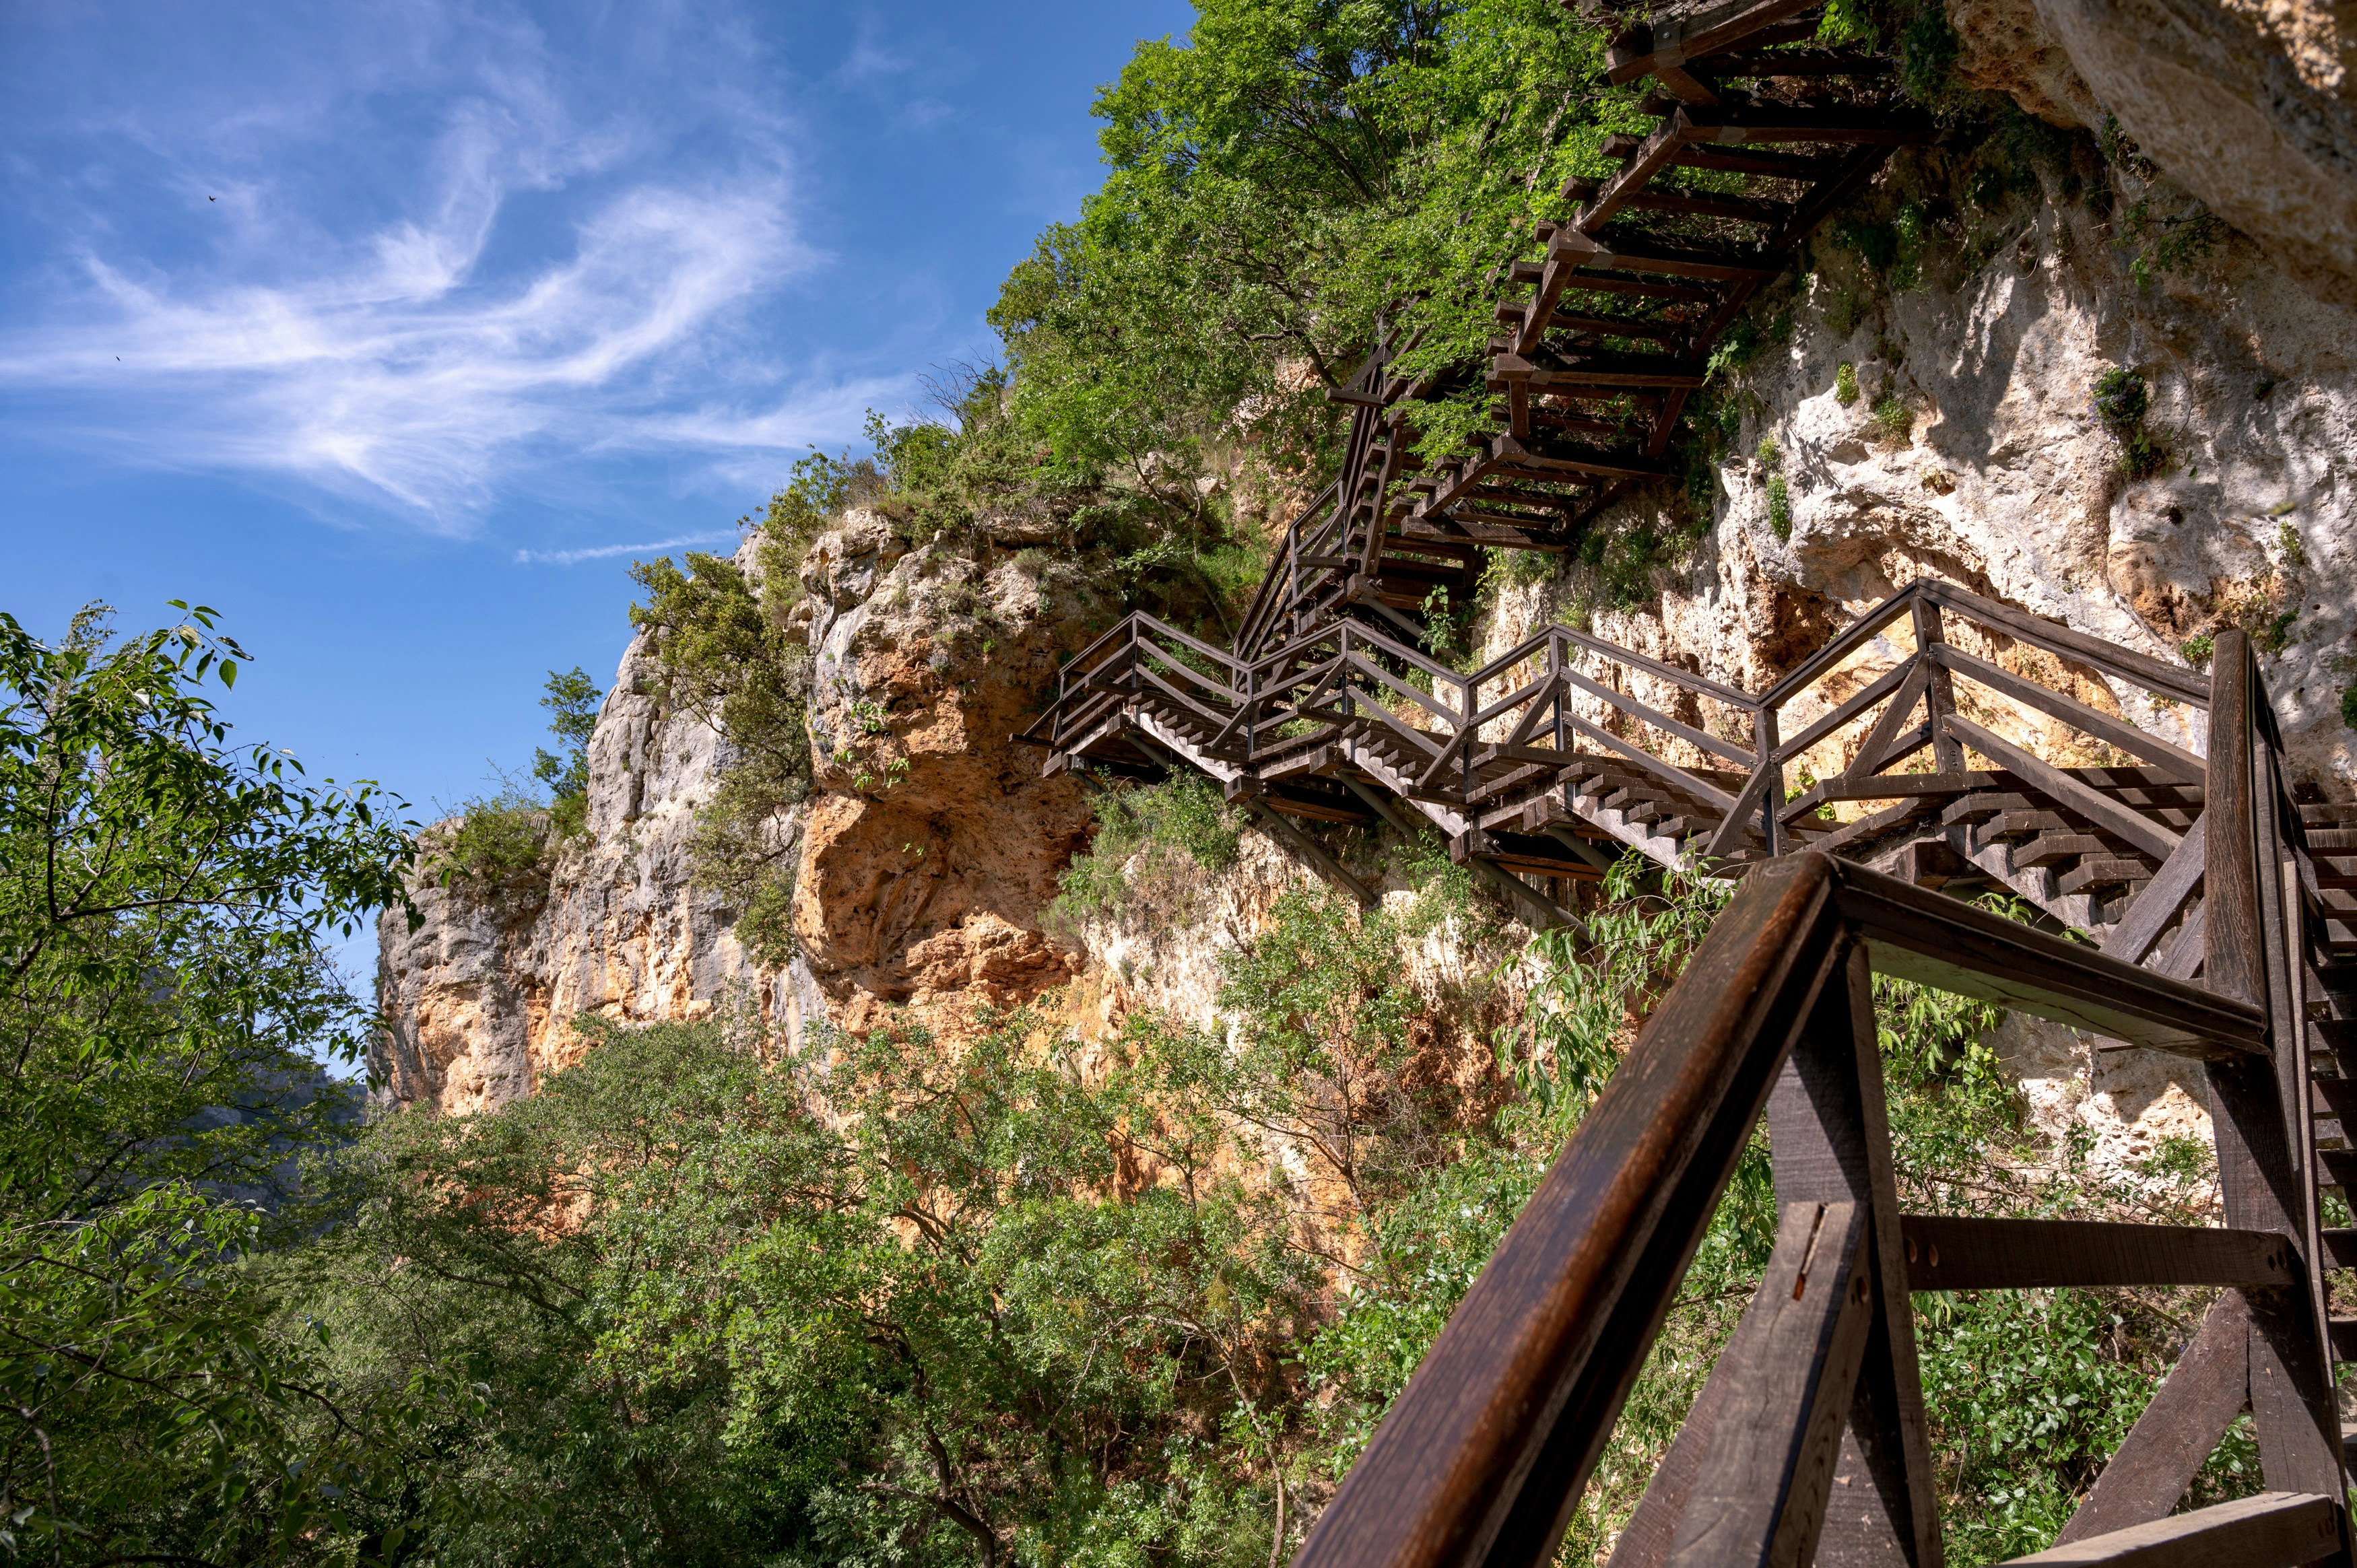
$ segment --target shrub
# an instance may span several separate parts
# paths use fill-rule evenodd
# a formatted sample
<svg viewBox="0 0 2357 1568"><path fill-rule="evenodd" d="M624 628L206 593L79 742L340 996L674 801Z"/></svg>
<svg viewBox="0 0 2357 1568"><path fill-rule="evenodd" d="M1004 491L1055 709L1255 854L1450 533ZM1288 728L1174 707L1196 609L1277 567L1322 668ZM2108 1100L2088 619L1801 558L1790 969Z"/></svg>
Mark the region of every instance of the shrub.
<svg viewBox="0 0 2357 1568"><path fill-rule="evenodd" d="M2116 467L2123 477L2136 479L2159 470L2166 453L2145 425L2150 404L2149 385L2139 372L2126 367L2115 367L2096 379L2090 400L2099 422L2120 447Z"/></svg>
<svg viewBox="0 0 2357 1568"><path fill-rule="evenodd" d="M1904 446L1911 442L1914 422L1914 411L1896 392L1887 394L1876 403L1869 416L1872 428L1879 439L1892 446Z"/></svg>
<svg viewBox="0 0 2357 1568"><path fill-rule="evenodd" d="M1855 363L1844 360L1837 367L1835 386L1835 393L1837 403L1844 406L1853 405L1857 400L1860 392Z"/></svg>
<svg viewBox="0 0 2357 1568"><path fill-rule="evenodd" d="M1114 913L1139 897L1175 915L1184 907L1200 873L1217 873L1232 865L1240 849L1242 820L1210 782L1189 773L1156 784L1102 791L1092 803L1099 827L1088 851L1077 855L1062 874L1051 913L1065 929L1076 929L1091 917ZM1133 874L1127 867L1141 851L1147 852Z"/></svg>
<svg viewBox="0 0 2357 1568"><path fill-rule="evenodd" d="M2212 660L2214 650L2214 637L2205 631L2185 640L2180 646L2180 654L2188 664L2195 668L2206 668Z"/></svg>
<svg viewBox="0 0 2357 1568"><path fill-rule="evenodd" d="M1771 531L1780 541L1789 539L1792 523L1792 510L1788 486L1784 475L1778 473L1770 476L1768 482L1769 519Z"/></svg>
<svg viewBox="0 0 2357 1568"><path fill-rule="evenodd" d="M1777 442L1772 435L1762 435L1756 450L1759 461L1767 468L1773 470L1781 467L1782 454Z"/></svg>
<svg viewBox="0 0 2357 1568"><path fill-rule="evenodd" d="M554 825L551 809L511 785L494 795L468 800L455 818L430 830L421 843L421 865L428 876L447 888L458 888L479 898L546 889L546 854Z"/></svg>
<svg viewBox="0 0 2357 1568"><path fill-rule="evenodd" d="M1855 291L1844 290L1829 295L1823 312L1823 318L1828 328L1836 337L1846 338L1854 332L1864 317L1865 306L1861 296Z"/></svg>
<svg viewBox="0 0 2357 1568"><path fill-rule="evenodd" d="M2340 702L2340 713L2345 726L2357 731L2357 684L2353 684L2342 690Z"/></svg>

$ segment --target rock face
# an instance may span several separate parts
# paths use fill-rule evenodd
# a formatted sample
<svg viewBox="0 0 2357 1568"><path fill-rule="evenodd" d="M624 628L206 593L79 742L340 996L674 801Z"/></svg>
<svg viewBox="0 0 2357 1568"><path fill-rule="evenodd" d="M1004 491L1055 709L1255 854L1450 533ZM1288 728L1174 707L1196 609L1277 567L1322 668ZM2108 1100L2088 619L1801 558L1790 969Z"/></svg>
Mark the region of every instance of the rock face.
<svg viewBox="0 0 2357 1568"><path fill-rule="evenodd" d="M1008 740L1036 714L1040 691L1052 691L1060 655L1079 644L1078 617L1100 606L1043 558L986 551L987 563L933 545L909 549L873 513L855 512L812 548L802 566L813 660L811 728L818 789L806 826L792 911L794 935L816 982L847 1028L865 1028L880 1004L914 1004L921 1014L974 1000L1003 1007L1069 980L1077 956L1047 938L1039 923L1063 865L1085 842L1090 819L1078 782L1040 779L1040 755Z"/></svg>
<svg viewBox="0 0 2357 1568"><path fill-rule="evenodd" d="M2038 15L2093 95L2173 177L2309 283L2320 298L2344 297L2357 276L2357 86L2349 77L2357 58L2357 12L2311 0L2038 0Z"/></svg>
<svg viewBox="0 0 2357 1568"><path fill-rule="evenodd" d="M625 1023L695 1018L740 995L791 1040L821 1017L863 1028L880 1004L908 1004L950 1028L978 1002L1012 1005L1068 980L1077 961L1039 925L1062 865L1084 843L1088 814L1077 783L1039 779L1039 757L1009 744L1082 632L1077 617L1110 612L1055 565L1002 553L990 564L936 547L908 548L873 513L853 512L807 553L796 618L812 644L811 736L816 792L780 826L801 843L792 920L801 957L781 972L760 970L736 939L725 901L693 886L689 850L698 810L710 800L731 756L708 724L662 707L662 682L643 638L626 650L590 744L587 832L555 850L546 880L493 889L421 883L414 895L426 921L414 934L391 912L380 924L379 1002L390 1024L373 1064L391 1101L462 1112L490 1108L523 1093L582 1048L575 1021L585 1014Z"/></svg>
<svg viewBox="0 0 2357 1568"><path fill-rule="evenodd" d="M623 657L589 746L590 777L586 832L558 847L545 884L492 889L421 882L413 894L426 921L414 933L390 910L380 922L379 1003L391 1025L372 1063L391 1099L458 1111L488 1109L530 1090L543 1074L571 1060L581 1044L572 1020L584 1014L637 1022L703 1016L737 985L752 992L765 1014L793 1028L819 1004L805 973L758 974L733 937L718 899L691 887L686 853L695 811L709 799L725 753L711 727L686 715L663 713L643 639L634 639Z"/></svg>
<svg viewBox="0 0 2357 1568"><path fill-rule="evenodd" d="M1644 608L1600 608L1577 577L1500 590L1484 631L1494 652L1543 619L1587 618L1601 636L1753 691L1773 682L1857 611L1926 572L2160 658L2225 624L2253 628L2300 782L2339 798L2357 792L2357 740L2339 711L2357 675L2357 156L2351 150L2347 16L2301 0L1951 0L1962 74L2057 125L2098 128L2113 113L2158 166L2153 189L2180 184L2240 229L2207 257L2139 279L2116 213L2086 204L2083 181L2048 171L2041 193L1988 209L1962 202L1940 152L1903 156L1856 215L1871 221L1927 206L1964 216L1896 274L1822 236L1788 297L1763 299L1766 341L1736 380L1741 429L1717 474L1712 530ZM1209 1020L1219 950L1247 939L1303 870L1255 833L1234 868L1173 918L1051 937L1043 918L1065 860L1086 842L1088 811L1074 781L1040 779L1037 754L1012 745L1066 654L1118 612L1015 519L964 550L907 542L876 515L854 511L807 552L793 623L810 645L813 796L779 828L799 837L791 967L760 971L731 935L732 912L689 877L693 824L730 758L709 727L662 707L645 646L627 650L592 743L588 832L558 854L544 886L497 894L421 888L422 929L382 929L381 1069L393 1100L470 1111L512 1099L579 1050L578 1015L634 1021L699 1016L740 993L791 1038L821 1016L855 1030L900 1004L951 1030L974 1009L1064 993L1076 1020L1149 1004ZM2207 1133L2200 1084L2171 1064L2092 1052L2066 1031L2013 1026L1999 1045L2042 1122L2126 1168L2167 1139ZM2150 387L2146 429L2162 458L2138 469L2090 406L2097 378L2125 368ZM2079 695L2200 748L2187 715L2088 679ZM1830 703L1910 650L1878 640L1828 685ZM2068 745L2019 713L1982 716L2055 753ZM1623 502L1617 521L1657 525L1661 497Z"/></svg>

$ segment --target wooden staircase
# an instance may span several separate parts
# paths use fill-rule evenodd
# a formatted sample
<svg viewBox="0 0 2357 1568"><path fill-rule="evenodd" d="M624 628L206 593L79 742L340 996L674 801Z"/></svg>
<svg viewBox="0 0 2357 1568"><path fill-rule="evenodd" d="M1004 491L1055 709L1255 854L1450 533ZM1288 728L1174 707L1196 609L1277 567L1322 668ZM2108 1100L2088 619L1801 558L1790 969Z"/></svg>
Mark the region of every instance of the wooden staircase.
<svg viewBox="0 0 2357 1568"><path fill-rule="evenodd" d="M1545 1563L1754 1121L1768 1116L1786 1229L1763 1287L1612 1558L1613 1568L1729 1563L1938 1564L1942 1550L1916 1377L1909 1291L2147 1284L2221 1286L2216 1306L2056 1546L2023 1563L2298 1564L2351 1561L2334 1358L2357 1359L2357 1314L2333 1310L2330 1275L2357 1266L2357 1229L2343 1207L2357 1156L2357 807L2291 800L2274 719L2243 633L2221 634L2209 679L1935 579L1917 581L1860 617L1765 692L1747 693L1561 625L1469 670L1444 659L1417 618L1438 590L1466 603L1491 548L1563 551L1625 486L1653 478L1713 344L1815 224L1927 127L1889 96L1888 60L1810 47L1818 14L1788 0L1724 0L1629 27L1608 54L1613 81L1654 81L1653 132L1617 143L1618 170L1566 188L1579 211L1505 273L1500 337L1482 363L1401 378L1386 339L1334 395L1354 412L1339 476L1294 521L1228 650L1135 614L1073 657L1024 741L1045 749L1047 772L1207 776L1331 884L1367 904L1377 896L1314 832L1332 822L1431 832L1533 926L1577 925L1576 891L1626 853L1744 886L1464 1304L1296 1560L1299 1565ZM1901 1216L1892 1187L1869 987L1874 971L1962 992L2204 1064L2217 1135L2225 1228L2196 1230ZM2255 1417L2268 1495L2171 1517L2193 1474L2244 1408ZM1494 397L1491 432L1459 453L1420 453L1417 401L1479 381ZM2101 765L2062 766L2016 740L2021 719L2058 727ZM1968 901L1992 890L2029 906L2036 929Z"/></svg>

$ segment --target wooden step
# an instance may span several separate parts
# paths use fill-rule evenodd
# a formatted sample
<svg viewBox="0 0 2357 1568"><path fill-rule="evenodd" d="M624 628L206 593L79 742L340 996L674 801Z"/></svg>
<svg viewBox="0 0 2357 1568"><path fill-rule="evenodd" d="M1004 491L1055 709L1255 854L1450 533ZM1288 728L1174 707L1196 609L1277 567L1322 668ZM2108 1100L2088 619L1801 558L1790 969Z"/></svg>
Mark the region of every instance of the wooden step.
<svg viewBox="0 0 2357 1568"><path fill-rule="evenodd" d="M2341 1187L2345 1191L2357 1187L2357 1151L2330 1151L2319 1150L2317 1154L2320 1187Z"/></svg>
<svg viewBox="0 0 2357 1568"><path fill-rule="evenodd" d="M2069 896L2099 889L2136 886L2147 882L2155 873L2156 867L2147 861L2091 854L2078 865L2063 873L2058 883L2060 893Z"/></svg>
<svg viewBox="0 0 2357 1568"><path fill-rule="evenodd" d="M2104 840L2085 832L2049 831L2040 833L2016 850L2013 859L2014 866L2049 867L2084 857L2107 854L2112 847Z"/></svg>

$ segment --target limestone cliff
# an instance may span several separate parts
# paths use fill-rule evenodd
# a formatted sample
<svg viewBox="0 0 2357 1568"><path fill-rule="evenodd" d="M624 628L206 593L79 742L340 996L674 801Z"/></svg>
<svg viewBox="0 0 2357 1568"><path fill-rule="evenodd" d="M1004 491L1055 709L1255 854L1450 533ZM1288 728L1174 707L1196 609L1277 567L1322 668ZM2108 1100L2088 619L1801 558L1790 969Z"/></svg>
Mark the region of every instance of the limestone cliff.
<svg viewBox="0 0 2357 1568"><path fill-rule="evenodd" d="M1967 81L2006 92L2074 138L2002 199L1965 199L1958 150L1903 154L1847 221L1929 223L1900 265L1873 264L1833 227L1814 241L1805 271L1760 299L1761 346L1734 381L1740 423L1714 477L1711 527L1688 563L1659 572L1631 609L1578 572L1499 590L1483 631L1497 650L1542 619L1586 617L1600 635L1730 682L1758 690L1863 607L1927 572L2162 658L2225 624L2254 629L2302 780L2336 797L2357 792L2357 740L2340 706L2357 675L2357 137L2352 137L2344 17L2303 0L1951 0ZM1051 937L1042 913L1089 821L1078 784L1039 778L1039 757L1011 744L1066 653L1118 613L1112 597L1012 521L962 548L899 540L881 517L854 511L808 550L795 623L809 648L814 793L774 827L798 846L791 924L801 956L781 972L754 966L732 933L735 912L691 882L688 843L728 755L709 726L665 707L643 643L627 650L592 743L588 825L525 890L421 889L424 929L383 928L380 1068L395 1100L474 1109L515 1096L577 1048L577 1014L636 1020L694 1016L741 993L790 1037L822 1015L852 1028L900 1004L951 1025L976 1002L1018 1003L1090 975L1070 1004L1109 1016L1141 1002L1209 1015L1212 951L1245 938L1301 869L1254 833L1235 870L1177 919ZM2083 1041L2029 1032L2006 1046L2046 1121L2091 1124L2120 1160L2202 1120L2196 1099L2162 1068L2115 1062L2099 1082ZM2235 226L2212 250L2140 269L2138 241L2108 188L2093 135L2113 116L2150 161L2128 178L2158 212L2198 215L2192 198ZM2125 368L2149 387L2149 459L2131 462L2092 403L2098 378ZM2082 693L2168 734L2182 720L2128 691ZM1663 528L1678 497L1630 498L1607 524ZM1864 650L1833 694L1855 689L1906 650L1883 643Z"/></svg>

